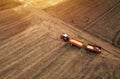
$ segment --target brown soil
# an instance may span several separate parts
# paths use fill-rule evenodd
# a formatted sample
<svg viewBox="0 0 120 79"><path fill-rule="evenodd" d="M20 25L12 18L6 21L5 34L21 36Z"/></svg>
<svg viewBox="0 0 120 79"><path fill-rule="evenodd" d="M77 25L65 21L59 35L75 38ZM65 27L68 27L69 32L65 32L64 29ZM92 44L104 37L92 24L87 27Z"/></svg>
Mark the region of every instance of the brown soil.
<svg viewBox="0 0 120 79"><path fill-rule="evenodd" d="M72 25L69 24L56 18L37 8L29 6L22 6L11 9L0 12L0 79L119 79L120 77L120 50L100 39L95 37L92 35L80 30ZM62 41L59 37L62 33L67 33L71 36L82 40L86 43L94 43L102 47L102 53L100 54L95 54L86 52L84 49L80 49Z"/></svg>
<svg viewBox="0 0 120 79"><path fill-rule="evenodd" d="M0 0L0 11L1 11L12 8L16 7L22 4L22 3L16 0L17 1L13 0Z"/></svg>

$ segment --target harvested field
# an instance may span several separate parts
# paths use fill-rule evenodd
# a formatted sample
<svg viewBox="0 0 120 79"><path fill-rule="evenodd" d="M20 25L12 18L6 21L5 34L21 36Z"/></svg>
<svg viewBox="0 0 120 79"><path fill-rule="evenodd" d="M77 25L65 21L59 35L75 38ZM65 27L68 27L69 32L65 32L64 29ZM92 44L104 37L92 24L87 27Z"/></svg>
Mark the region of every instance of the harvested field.
<svg viewBox="0 0 120 79"><path fill-rule="evenodd" d="M113 46L109 43L103 40L98 38L94 35L92 35L92 31L89 31L91 30L95 30L92 28L89 30L85 29L88 33L78 28L70 24L65 21L63 21L58 18L52 16L40 9L30 5L24 5L18 7L6 10L0 12L0 79L119 79L120 77L120 49ZM61 33L66 33L73 37L83 40L85 43L93 43L98 45L102 47L102 52L101 54L97 54L89 53L82 49L72 46L68 43L63 42L60 38ZM114 16L115 15L114 13L112 14L114 18L110 19L110 20L114 19L116 23L116 20ZM116 33L115 38L119 39L118 33L117 35ZM108 18L109 18L110 14L108 14L108 17L106 14L106 18ZM119 10L115 10L117 14ZM96 20L96 24L100 22ZM103 20L99 21L103 24ZM117 30L118 32L119 34L119 30ZM85 27L88 28L90 27Z"/></svg>

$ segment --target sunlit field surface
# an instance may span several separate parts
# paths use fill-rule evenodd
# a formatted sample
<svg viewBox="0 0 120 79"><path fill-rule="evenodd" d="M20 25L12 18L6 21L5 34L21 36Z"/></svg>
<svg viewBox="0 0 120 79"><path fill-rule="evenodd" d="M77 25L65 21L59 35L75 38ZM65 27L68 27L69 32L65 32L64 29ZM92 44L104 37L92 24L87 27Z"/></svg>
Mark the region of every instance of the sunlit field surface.
<svg viewBox="0 0 120 79"><path fill-rule="evenodd" d="M8 9L15 7L16 7L22 4L20 1L14 0L0 0L0 11Z"/></svg>
<svg viewBox="0 0 120 79"><path fill-rule="evenodd" d="M67 0L23 0L28 3L28 2L35 6L40 7L42 9L47 8L53 6L54 6Z"/></svg>
<svg viewBox="0 0 120 79"><path fill-rule="evenodd" d="M13 8L19 6L23 4L25 5L26 4L30 4L39 8L44 9L49 7L54 6L67 0L0 0L0 11L7 9Z"/></svg>

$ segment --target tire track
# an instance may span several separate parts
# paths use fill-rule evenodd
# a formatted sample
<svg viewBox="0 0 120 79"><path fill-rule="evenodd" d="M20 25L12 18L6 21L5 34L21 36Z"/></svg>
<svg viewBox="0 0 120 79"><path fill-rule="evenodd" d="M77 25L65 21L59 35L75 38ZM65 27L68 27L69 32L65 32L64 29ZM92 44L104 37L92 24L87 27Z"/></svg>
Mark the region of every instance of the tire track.
<svg viewBox="0 0 120 79"><path fill-rule="evenodd" d="M107 51L108 54L110 53L110 54L114 54L113 56L117 56L118 57L119 56L119 53L118 53L114 51L115 50L119 52L119 50L117 50L117 48L114 48L114 47L109 45L107 42L106 45L102 45L102 44L104 44L102 40L100 40L98 38L96 38L88 34L88 33L84 33L82 31L79 30L78 32L78 29L75 28L70 25L67 26L77 32L76 33L74 33L78 35L81 34L81 38L85 39L85 41L90 42L94 44L95 41L93 42L93 40L90 39L86 39L86 37L91 37L94 38L94 40L96 40L97 41L96 44L98 44L100 46L101 45L101 47L104 47L102 48L104 50ZM109 48L111 48L110 50ZM84 36L85 35L85 36ZM102 41L102 42L101 41ZM109 47L110 46L110 47ZM108 47L109 47L109 48ZM109 50L108 49L109 49Z"/></svg>
<svg viewBox="0 0 120 79"><path fill-rule="evenodd" d="M100 20L105 16L108 14L114 9L120 5L120 1L118 1L118 2L114 4L112 8L109 9L103 13L95 19L90 23L88 25L90 26L85 27L84 31L85 30L86 30L92 27L92 25L99 21Z"/></svg>
<svg viewBox="0 0 120 79"><path fill-rule="evenodd" d="M118 31L117 31L112 41L113 45L120 48L120 30Z"/></svg>

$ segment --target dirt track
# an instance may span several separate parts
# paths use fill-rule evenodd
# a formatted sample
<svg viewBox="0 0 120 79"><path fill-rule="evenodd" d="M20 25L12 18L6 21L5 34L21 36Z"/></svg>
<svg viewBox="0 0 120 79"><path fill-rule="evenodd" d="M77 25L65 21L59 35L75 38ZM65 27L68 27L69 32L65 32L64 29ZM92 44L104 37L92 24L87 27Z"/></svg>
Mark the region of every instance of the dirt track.
<svg viewBox="0 0 120 79"><path fill-rule="evenodd" d="M7 10L0 12L0 79L53 79L119 79L120 77L120 50L105 42L89 34L77 29L73 26L69 25L62 21L49 15L43 11L38 9L31 6L21 6L16 8ZM59 35L62 33L67 33L76 38L81 39L85 42L90 42L95 43L103 47L102 52L103 50L102 54L97 55L88 53L83 49L80 49L63 42L63 41L59 39Z"/></svg>

